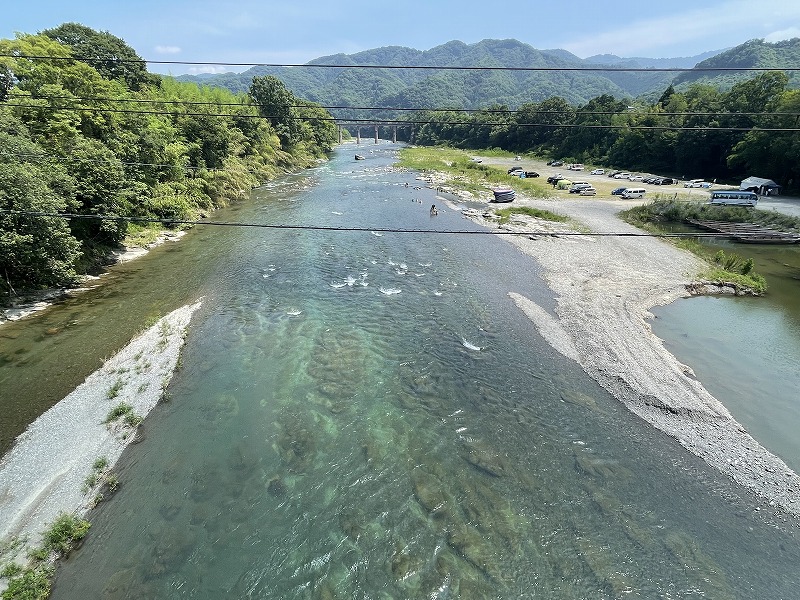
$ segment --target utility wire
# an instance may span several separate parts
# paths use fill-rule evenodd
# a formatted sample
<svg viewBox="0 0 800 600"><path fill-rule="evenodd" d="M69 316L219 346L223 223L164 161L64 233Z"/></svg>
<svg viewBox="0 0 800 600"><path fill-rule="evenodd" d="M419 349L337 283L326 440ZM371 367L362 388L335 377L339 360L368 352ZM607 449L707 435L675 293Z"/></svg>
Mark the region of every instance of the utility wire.
<svg viewBox="0 0 800 600"><path fill-rule="evenodd" d="M731 237L729 234L714 232L686 232L664 233L638 232L593 232L559 231L551 232L529 231L489 230L488 229L472 230L415 229L382 227L355 227L304 225L211 221L123 216L35 211L23 211L7 209L0 209L0 214L23 216L127 222L158 223L165 226L184 225L204 225L230 227L275 229L288 230L351 232L409 233L460 235L519 235L553 237L569 236L586 237L637 237L660 238L684 238L688 237L719 238Z"/></svg>
<svg viewBox="0 0 800 600"><path fill-rule="evenodd" d="M287 68L327 68L350 69L423 70L482 71L560 72L727 72L758 72L781 71L800 71L800 67L784 67L780 68L758 67L660 67L653 68L600 66L590 67L523 67L459 66L415 65L374 65L328 64L252 63L224 62L176 61L137 59L114 59L76 56L60 57L6 53L0 53L0 57L35 60L78 61L89 63L146 64L203 66L213 66Z"/></svg>
<svg viewBox="0 0 800 600"><path fill-rule="evenodd" d="M84 102L109 102L189 106L226 106L248 108L265 108L257 103L227 102L215 102L126 98L35 95L24 95L16 94L14 98L28 98L36 100L76 100ZM551 114L576 116L593 115L625 115L654 116L800 116L800 112L660 112L656 113L631 111L596 111L532 110L536 114ZM315 103L311 106L304 104L288 105L292 108L320 108L328 110L353 110L415 112L455 112L501 114L518 114L521 109L490 109L444 108L424 107L420 108L372 106L323 105Z"/></svg>
<svg viewBox="0 0 800 600"><path fill-rule="evenodd" d="M295 116L251 115L223 113L195 113L80 107L36 106L7 102L0 103L0 107L5 106L19 107L31 110L66 110L102 113L174 116L211 117L267 119L274 118L305 121L327 121L345 124L359 124L374 125L376 121L385 126L440 125L468 125L476 127L506 126L511 127L581 128L592 129L668 130L673 131L717 131L748 132L753 130L773 132L799 132L800 128L754 127L721 127L701 126L687 127L647 125L632 125L628 124L610 125L575 123L564 124L540 123L449 121L413 120L402 120L366 118L310 117Z"/></svg>

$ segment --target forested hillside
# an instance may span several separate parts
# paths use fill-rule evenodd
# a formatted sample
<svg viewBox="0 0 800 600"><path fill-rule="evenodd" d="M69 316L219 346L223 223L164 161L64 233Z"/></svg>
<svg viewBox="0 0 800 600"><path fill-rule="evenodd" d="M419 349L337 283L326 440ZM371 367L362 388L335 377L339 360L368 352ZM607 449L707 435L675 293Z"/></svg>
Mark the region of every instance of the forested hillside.
<svg viewBox="0 0 800 600"><path fill-rule="evenodd" d="M499 112L492 110L470 113L459 111L427 112L414 115L413 142L422 145L447 144L462 148L500 148L519 153L526 152L548 155L571 162L591 163L684 178L703 178L735 182L750 175L773 179L789 191L796 191L800 182L800 147L798 143L797 116L800 112L800 90L787 88L788 78L782 71L772 71L738 83L725 93L706 85L692 85L682 92L669 85L656 103L639 102L632 105L605 94L577 107L558 97L523 105L516 111Z"/></svg>
<svg viewBox="0 0 800 600"><path fill-rule="evenodd" d="M299 99L272 77L252 81L247 91L235 94L221 88L179 82L148 73L140 57L121 38L76 24L66 24L37 35L20 34L14 40L0 40L0 304L25 288L65 285L104 260L109 250L145 227L124 217L163 220L193 220L224 204L246 197L251 188L291 169L307 165L331 149L338 136L327 111ZM89 216L120 217L111 219L34 216L28 212L73 213Z"/></svg>
<svg viewBox="0 0 800 600"><path fill-rule="evenodd" d="M554 69L582 67L623 66L648 69L656 65L690 67L710 53L694 58L670 59L623 59L611 56L584 60L564 50L539 50L516 40L486 40L473 44L454 41L423 51L402 47L383 47L349 55L339 54L311 60L308 65L384 65L394 69L342 69L310 66L301 68L254 67L240 74L229 73L206 77L180 76L178 80L199 81L238 92L246 90L253 76L271 75L280 79L295 94L327 106L377 106L411 108L484 108L493 104L503 104L515 107L527 102L540 101L557 95L574 104L580 104L602 94L609 94L618 98L632 97L655 90L663 90L675 75L669 72L633 73L554 71L442 71L401 68L419 66L534 68ZM355 110L331 110L339 118L373 117L374 113Z"/></svg>
<svg viewBox="0 0 800 600"><path fill-rule="evenodd" d="M486 40L473 44L454 41L423 51L402 47L384 47L355 53L326 56L310 61L307 65L386 65L392 69L359 69L305 66L301 68L254 67L242 73L228 73L211 76L179 76L178 80L201 82L239 92L247 91L253 76L273 75L296 94L326 106L475 109L503 105L513 108L554 97L562 98L575 107L602 95L609 95L618 100L644 98L655 101L670 84L683 93L690 83L704 83L722 90L729 90L734 84L753 77L754 72L708 72L702 68L763 68L800 67L800 38L775 43L753 40L724 51L710 51L696 56L654 59L641 57L625 58L612 55L598 55L583 59L561 49L539 50L516 40ZM386 118L399 116L397 111L376 112L353 109L337 109L330 112L340 118ZM505 70L491 71L403 69L403 67L421 66L531 68L552 69L544 71ZM800 88L800 74L789 72L788 88ZM595 68L610 69L584 72L558 69ZM655 69L693 69L698 69L682 73Z"/></svg>
<svg viewBox="0 0 800 600"><path fill-rule="evenodd" d="M696 66L698 70L683 73L677 76L673 83L677 89L682 90L689 84L696 83L706 84L724 90L730 89L734 84L753 77L753 71L736 71L716 72L702 71L703 68L747 69L758 68L774 68L787 67L800 68L800 37L773 43L758 39L754 39L699 62ZM788 74L788 88L800 88L800 73L791 70Z"/></svg>

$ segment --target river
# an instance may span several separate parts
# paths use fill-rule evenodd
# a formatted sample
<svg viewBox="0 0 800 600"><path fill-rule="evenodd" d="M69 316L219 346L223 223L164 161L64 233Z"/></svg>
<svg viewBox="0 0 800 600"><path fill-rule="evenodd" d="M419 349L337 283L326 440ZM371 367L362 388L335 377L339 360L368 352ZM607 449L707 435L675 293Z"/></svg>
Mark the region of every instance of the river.
<svg viewBox="0 0 800 600"><path fill-rule="evenodd" d="M122 267L104 288L50 310L29 342L17 323L1 341L6 363L53 364L48 379L70 374L69 360L91 347L84 370L103 356L107 336L122 338L149 317L201 296L206 299L189 332L180 368L169 386L171 401L158 406L143 425L143 441L129 448L117 465L120 489L91 513L92 528L84 546L58 567L53 598L619 598L790 598L800 589L798 529L667 437L643 424L571 362L547 345L506 294L515 290L546 307L554 304L533 263L502 240L484 235L200 227L178 244L158 249L132 266ZM364 146L365 161L353 161L351 148L339 149L329 163L256 190L251 201L215 215L216 221L376 228L477 229L406 172L394 169L395 146ZM5 344L24 344L27 351L16 354ZM442 209L435 218L427 211L434 202Z"/></svg>
<svg viewBox="0 0 800 600"><path fill-rule="evenodd" d="M759 245L735 243L722 240L712 244L705 238L697 240L713 249L753 258L756 270L765 276L769 286L767 294L761 298L703 297L687 299L654 309L653 331L664 340L667 347L678 359L692 368L708 390L726 406L737 420L762 444L784 460L796 472L800 472L800 441L797 434L800 429L800 291L800 245ZM799 214L800 202L784 200L781 212Z"/></svg>

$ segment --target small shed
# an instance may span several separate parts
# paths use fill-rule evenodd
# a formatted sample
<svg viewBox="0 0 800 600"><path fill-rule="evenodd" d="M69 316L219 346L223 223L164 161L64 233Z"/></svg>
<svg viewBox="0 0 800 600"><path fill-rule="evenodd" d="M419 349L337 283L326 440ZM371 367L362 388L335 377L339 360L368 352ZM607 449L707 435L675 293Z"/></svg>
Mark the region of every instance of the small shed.
<svg viewBox="0 0 800 600"><path fill-rule="evenodd" d="M772 180L761 178L751 176L742 181L739 189L743 191L751 191L763 196L776 195L780 194L780 186Z"/></svg>

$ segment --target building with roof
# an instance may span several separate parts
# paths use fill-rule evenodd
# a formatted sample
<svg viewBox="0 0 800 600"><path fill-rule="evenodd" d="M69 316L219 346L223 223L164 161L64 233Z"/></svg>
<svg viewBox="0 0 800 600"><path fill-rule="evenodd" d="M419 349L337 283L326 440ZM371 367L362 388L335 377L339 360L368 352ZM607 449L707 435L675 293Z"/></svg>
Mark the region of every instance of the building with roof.
<svg viewBox="0 0 800 600"><path fill-rule="evenodd" d="M741 181L739 190L747 191L751 191L763 196L776 195L780 193L781 186L771 180L752 176Z"/></svg>

